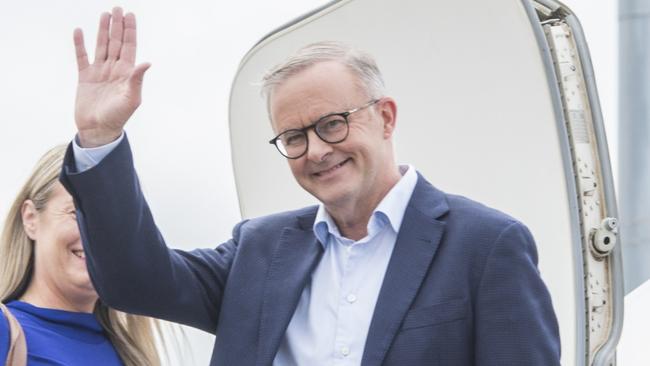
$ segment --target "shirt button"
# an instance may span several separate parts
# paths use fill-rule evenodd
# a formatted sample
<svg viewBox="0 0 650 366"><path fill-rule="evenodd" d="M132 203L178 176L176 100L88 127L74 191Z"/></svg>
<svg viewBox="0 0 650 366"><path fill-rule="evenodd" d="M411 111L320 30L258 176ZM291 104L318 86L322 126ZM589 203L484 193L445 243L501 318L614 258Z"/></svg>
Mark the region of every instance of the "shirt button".
<svg viewBox="0 0 650 366"><path fill-rule="evenodd" d="M346 300L350 303L354 303L357 299L356 295L352 294L348 294L346 298Z"/></svg>
<svg viewBox="0 0 650 366"><path fill-rule="evenodd" d="M341 348L341 354L344 356L348 356L350 353L350 351L349 347L345 346Z"/></svg>

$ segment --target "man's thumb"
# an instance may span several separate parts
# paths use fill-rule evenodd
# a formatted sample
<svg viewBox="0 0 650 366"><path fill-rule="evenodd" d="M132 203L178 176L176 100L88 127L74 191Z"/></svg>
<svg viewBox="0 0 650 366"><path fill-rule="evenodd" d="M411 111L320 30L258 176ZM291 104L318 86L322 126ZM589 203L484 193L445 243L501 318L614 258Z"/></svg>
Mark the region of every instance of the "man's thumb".
<svg viewBox="0 0 650 366"><path fill-rule="evenodd" d="M129 78L129 82L131 87L134 88L141 88L143 81L145 72L148 70L151 65L150 63L143 63L138 65L137 65L131 74Z"/></svg>

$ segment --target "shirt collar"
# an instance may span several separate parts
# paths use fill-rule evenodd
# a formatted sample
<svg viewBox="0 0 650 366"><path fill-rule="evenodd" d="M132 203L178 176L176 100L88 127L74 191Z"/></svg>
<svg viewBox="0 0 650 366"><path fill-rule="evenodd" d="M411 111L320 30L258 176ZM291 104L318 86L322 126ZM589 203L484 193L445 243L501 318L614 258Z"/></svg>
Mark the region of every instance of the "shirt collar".
<svg viewBox="0 0 650 366"><path fill-rule="evenodd" d="M402 175L400 179L390 190L375 209L368 224L368 232L371 233L371 225L376 225L384 221L388 221L395 233L399 232L406 208L417 182L417 176L415 168L411 165L400 165L399 168ZM320 203L313 226L313 230L317 238L322 245L326 247L327 239L330 234L337 237L341 237L339 230L330 214L326 210L325 205Z"/></svg>

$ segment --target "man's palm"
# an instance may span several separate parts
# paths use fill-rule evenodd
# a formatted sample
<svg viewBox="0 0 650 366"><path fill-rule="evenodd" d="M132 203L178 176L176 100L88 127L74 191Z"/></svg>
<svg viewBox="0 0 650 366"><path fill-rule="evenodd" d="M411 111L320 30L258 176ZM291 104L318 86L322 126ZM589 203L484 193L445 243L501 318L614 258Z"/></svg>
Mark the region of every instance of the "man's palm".
<svg viewBox="0 0 650 366"><path fill-rule="evenodd" d="M91 147L102 145L112 141L120 135L124 125L141 102L142 79L150 64L134 65L136 49L136 38L135 17L131 14L122 15L121 8L115 8L112 14L101 14L94 63L89 65L81 30L75 30L74 38L79 74L75 113L75 118L82 146Z"/></svg>

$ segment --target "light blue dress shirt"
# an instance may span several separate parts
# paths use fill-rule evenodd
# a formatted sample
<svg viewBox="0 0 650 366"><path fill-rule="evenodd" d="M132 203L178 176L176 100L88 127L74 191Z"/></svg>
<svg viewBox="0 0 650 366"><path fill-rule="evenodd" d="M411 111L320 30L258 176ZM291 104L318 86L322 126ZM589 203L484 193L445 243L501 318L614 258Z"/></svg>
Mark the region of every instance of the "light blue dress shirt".
<svg viewBox="0 0 650 366"><path fill-rule="evenodd" d="M367 227L368 235L358 241L342 237L335 223L322 204L319 207L313 229L316 236L325 249L323 255L312 275L311 281L304 289L274 361L274 366L313 365L360 365L367 336L377 300L408 202L417 183L417 175L413 166L401 166L402 177L383 199L374 211Z"/></svg>
<svg viewBox="0 0 650 366"><path fill-rule="evenodd" d="M406 208L417 182L416 170L410 166L399 166L402 177L383 199L373 212L367 226L368 236L356 241L343 237L323 205L319 207L313 229L316 236L324 249L323 255L312 275L311 281L304 289L274 361L273 366L331 365L336 366L360 365L367 336L375 306ZM96 165L124 139L124 132L118 139L106 145L89 149L80 147L77 140L73 141L73 150L78 171L84 171Z"/></svg>
<svg viewBox="0 0 650 366"><path fill-rule="evenodd" d="M77 136L73 141L73 155L74 153L76 167L78 172L82 172L91 168L98 164L106 156L117 147L124 138L125 135L123 131L119 138L112 142L105 145L93 148L82 148L79 144Z"/></svg>

